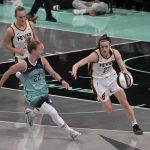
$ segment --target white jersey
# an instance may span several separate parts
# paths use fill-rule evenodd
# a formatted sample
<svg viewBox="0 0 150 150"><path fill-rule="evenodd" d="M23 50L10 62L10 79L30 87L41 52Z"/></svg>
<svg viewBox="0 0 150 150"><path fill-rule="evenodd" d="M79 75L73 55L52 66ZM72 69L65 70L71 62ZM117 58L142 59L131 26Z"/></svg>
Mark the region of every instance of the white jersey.
<svg viewBox="0 0 150 150"><path fill-rule="evenodd" d="M99 50L97 50L95 51L99 57L98 62L96 63L92 63L90 67L91 75L93 78L105 78L111 76L112 74L116 74L116 72L113 67L113 62L115 61L114 50L111 49L110 51L111 55L109 58L104 58L101 54Z"/></svg>
<svg viewBox="0 0 150 150"><path fill-rule="evenodd" d="M26 51L25 52L24 56L21 56L17 54L15 54L15 57L17 57L17 59L20 59L18 60L26 58L29 54L27 49L27 45L26 42L25 42L28 37L31 37L32 40L33 36L33 32L32 29L28 20L26 20L26 26L25 30L21 30L16 27L15 23L12 24L11 27L12 28L14 32L14 36L12 40L12 44L14 47L20 49L18 48L22 48Z"/></svg>

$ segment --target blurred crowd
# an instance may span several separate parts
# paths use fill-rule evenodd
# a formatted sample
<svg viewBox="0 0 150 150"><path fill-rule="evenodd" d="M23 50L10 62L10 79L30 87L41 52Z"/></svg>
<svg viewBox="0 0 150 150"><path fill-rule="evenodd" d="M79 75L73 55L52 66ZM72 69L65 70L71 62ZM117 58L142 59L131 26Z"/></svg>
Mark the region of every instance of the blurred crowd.
<svg viewBox="0 0 150 150"><path fill-rule="evenodd" d="M27 18L32 21L35 22L38 17L36 14L41 7L45 9L46 16L46 20L48 21L55 22L57 21L52 15L51 11L53 10L55 11L59 11L62 9L71 9L74 15L89 15L94 16L101 15L109 13L113 13L113 8L133 9L135 10L142 11L150 11L150 0L34 0L31 8L27 15ZM21 0L0 0L1 5L2 4L6 2L10 2L14 4L15 5L23 5L23 1Z"/></svg>

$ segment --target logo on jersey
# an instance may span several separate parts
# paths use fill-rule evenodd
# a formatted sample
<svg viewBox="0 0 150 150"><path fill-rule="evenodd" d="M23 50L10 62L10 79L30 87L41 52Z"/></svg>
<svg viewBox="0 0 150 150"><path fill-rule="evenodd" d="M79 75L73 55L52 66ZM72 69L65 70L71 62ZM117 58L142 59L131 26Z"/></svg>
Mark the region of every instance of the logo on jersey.
<svg viewBox="0 0 150 150"><path fill-rule="evenodd" d="M101 63L100 62L99 67L105 67L112 66L114 61L111 61L107 63Z"/></svg>
<svg viewBox="0 0 150 150"><path fill-rule="evenodd" d="M17 40L20 41L28 39L27 38L32 36L31 33L26 33L28 34L25 34L21 36L17 36Z"/></svg>

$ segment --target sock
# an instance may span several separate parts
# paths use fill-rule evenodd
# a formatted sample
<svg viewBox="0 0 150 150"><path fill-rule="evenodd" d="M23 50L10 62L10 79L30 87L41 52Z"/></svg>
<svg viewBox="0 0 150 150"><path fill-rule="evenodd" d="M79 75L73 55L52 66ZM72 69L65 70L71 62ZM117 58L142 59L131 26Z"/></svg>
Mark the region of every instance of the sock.
<svg viewBox="0 0 150 150"><path fill-rule="evenodd" d="M73 131L73 129L69 127L61 117L60 117L55 108L45 102L44 102L41 107L42 110L46 112L45 113L49 115L49 117L50 115L54 123L56 123L60 128L64 128L67 132L69 132Z"/></svg>
<svg viewBox="0 0 150 150"><path fill-rule="evenodd" d="M137 122L135 118L132 122L131 120L132 128L136 123L137 125Z"/></svg>
<svg viewBox="0 0 150 150"><path fill-rule="evenodd" d="M68 133L72 132L74 130L71 128L64 122L64 124L61 128L65 129Z"/></svg>

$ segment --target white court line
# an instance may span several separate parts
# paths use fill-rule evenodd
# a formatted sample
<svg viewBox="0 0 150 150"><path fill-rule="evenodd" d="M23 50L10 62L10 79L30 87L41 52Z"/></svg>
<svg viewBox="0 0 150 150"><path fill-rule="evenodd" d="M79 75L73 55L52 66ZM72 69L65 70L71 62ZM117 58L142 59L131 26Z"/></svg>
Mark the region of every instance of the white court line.
<svg viewBox="0 0 150 150"><path fill-rule="evenodd" d="M56 95L50 94L49 94L51 98L51 96L54 97L58 97L65 98L70 100L74 100L87 102L94 103L100 103L98 104L102 103L98 101L89 100L77 98L69 97ZM0 87L3 89L12 90L12 91L16 91L25 92L23 90L15 89L8 88L4 87ZM147 104L145 104L139 104L141 105L133 106L131 107L135 108L144 109L139 106L143 106ZM113 102L114 107L115 105L120 106L120 104L114 104ZM147 110L150 110L148 107Z"/></svg>
<svg viewBox="0 0 150 150"><path fill-rule="evenodd" d="M106 113L106 111L103 111L97 110L95 111L88 111L84 112L86 111L80 112L58 112L59 114L64 115L70 115L83 114L93 114L102 113ZM22 112L8 111L0 111L0 113L4 113L17 114L23 114L26 112ZM113 112L116 112L124 110L125 109L122 108L118 109L114 109ZM134 108L138 108L145 105L146 104L142 104L137 106L131 106Z"/></svg>
<svg viewBox="0 0 150 150"><path fill-rule="evenodd" d="M100 131L113 132L120 132L129 133L133 133L133 131L117 130L113 130L109 129L111 130L107 129L99 129L85 128L81 128L73 127L74 129L81 130L85 130L96 131ZM58 126L45 125L35 124L33 125L39 126L51 128L58 128ZM18 124L27 124L25 123L12 122L8 121L0 121L0 123L4 123L13 124L17 123ZM150 132L145 132L143 133L150 134Z"/></svg>
<svg viewBox="0 0 150 150"><path fill-rule="evenodd" d="M44 27L40 25L35 24L37 25L35 27L39 28L53 30L60 31L64 32L63 31L67 32L76 33L88 35L97 36L103 36L99 34L97 35L93 35L93 33L88 33L76 31L74 31L67 29L69 30L56 28L50 27L51 28ZM141 41L150 42L150 41L146 40L143 40L130 38L120 37L115 35L113 36L108 36L112 38L126 39L130 40ZM12 24L10 22L4 21L2 22L1 20L0 23Z"/></svg>
<svg viewBox="0 0 150 150"><path fill-rule="evenodd" d="M102 103L98 101L89 100L77 98L70 97L62 96L57 95L49 94L50 96L63 98L75 100L80 101L88 102L95 103L100 103L98 104ZM1 88L3 89L7 89L8 90L14 91L25 92L23 90L15 89L8 88L4 87ZM119 104L112 104L115 105L121 105Z"/></svg>
<svg viewBox="0 0 150 150"><path fill-rule="evenodd" d="M1 62L0 63L1 64L10 63L11 62L15 62L13 61L7 60L9 61Z"/></svg>
<svg viewBox="0 0 150 150"><path fill-rule="evenodd" d="M66 52L56 51L56 54L52 53L54 54L49 53L45 53L47 54L46 57L49 56L61 55L66 54L80 52L85 51L89 51L93 49L93 50L97 47L90 47L92 48L87 48L78 50L74 50ZM112 46L116 46L121 45L134 43L141 42L139 41L131 41L127 42L121 42L123 43L112 44Z"/></svg>
<svg viewBox="0 0 150 150"><path fill-rule="evenodd" d="M106 111L88 111L84 112L58 112L58 114L63 115L73 115L82 114L80 115L85 114L89 114L87 115L91 114L104 113L106 113ZM4 113L17 114L23 114L26 112L22 112L8 111L0 111L0 113ZM121 108L119 109L115 109L114 112L120 111L124 110Z"/></svg>

